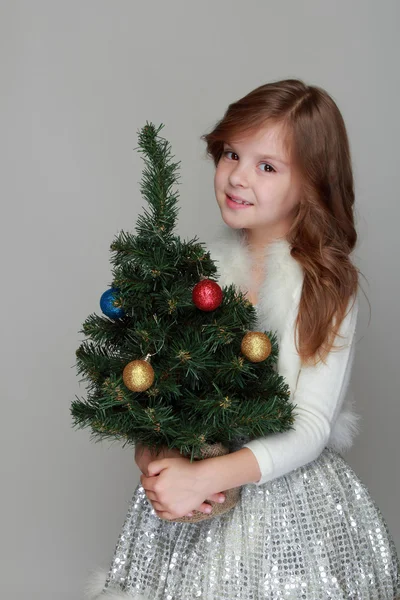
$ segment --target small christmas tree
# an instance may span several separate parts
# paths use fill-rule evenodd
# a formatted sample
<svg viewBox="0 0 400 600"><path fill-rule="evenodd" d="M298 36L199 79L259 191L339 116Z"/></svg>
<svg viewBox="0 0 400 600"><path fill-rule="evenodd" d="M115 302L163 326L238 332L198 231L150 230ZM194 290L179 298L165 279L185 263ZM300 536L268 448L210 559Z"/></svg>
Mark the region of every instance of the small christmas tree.
<svg viewBox="0 0 400 600"><path fill-rule="evenodd" d="M221 289L216 281L217 268L205 246L196 238L183 242L174 232L178 194L170 190L177 181L178 164L170 161L170 144L158 135L162 127L147 122L139 133L139 151L145 153L141 190L150 207L137 220L136 235L122 231L111 244L112 286L102 294L100 304L103 315L91 314L84 322L82 332L86 337L76 352L78 371L88 383L86 400L77 398L71 405L74 427L90 427L96 441L105 438L117 439L129 445L139 442L158 451L163 447L176 448L191 460L205 456L202 451L206 444L219 442L230 448L237 439L247 440L292 428L294 406L289 402L289 387L275 369L279 352L275 332L254 332L257 311L234 284Z"/></svg>

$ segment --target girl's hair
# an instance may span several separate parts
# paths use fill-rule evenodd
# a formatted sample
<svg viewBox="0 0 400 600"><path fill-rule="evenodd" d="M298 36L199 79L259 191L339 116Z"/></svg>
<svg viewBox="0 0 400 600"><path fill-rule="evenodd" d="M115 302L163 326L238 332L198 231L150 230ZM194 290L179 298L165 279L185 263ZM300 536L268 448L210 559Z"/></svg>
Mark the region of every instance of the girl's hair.
<svg viewBox="0 0 400 600"><path fill-rule="evenodd" d="M288 153L292 167L301 178L301 197L292 226L286 237L291 247L291 254L304 268L304 280L296 324L297 334L296 347L303 364L316 364L317 353L323 362L331 349L351 299L357 295L359 280L359 271L349 257L357 241L353 212L354 200L354 186L349 143L344 121L336 104L326 91L319 87L306 85L303 81L296 79L287 79L261 85L237 101L229 105L223 117L210 133L200 136L207 143L206 154L212 158L216 167L223 152L223 144L241 135L250 134L269 124L280 124L284 137L283 142Z"/></svg>

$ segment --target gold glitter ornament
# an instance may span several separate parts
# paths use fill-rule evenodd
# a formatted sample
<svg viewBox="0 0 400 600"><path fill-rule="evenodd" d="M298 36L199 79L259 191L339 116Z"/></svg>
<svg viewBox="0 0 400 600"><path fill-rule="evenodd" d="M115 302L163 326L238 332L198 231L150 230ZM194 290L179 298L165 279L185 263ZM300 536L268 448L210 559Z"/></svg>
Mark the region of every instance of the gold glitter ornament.
<svg viewBox="0 0 400 600"><path fill-rule="evenodd" d="M132 391L137 392L145 391L150 388L154 381L155 375L154 371L150 363L146 360L133 360L126 365L123 371L123 380L126 387Z"/></svg>
<svg viewBox="0 0 400 600"><path fill-rule="evenodd" d="M270 354L272 348L270 339L264 332L251 331L246 333L242 340L241 347L241 352L245 355L248 360L255 363L264 361Z"/></svg>

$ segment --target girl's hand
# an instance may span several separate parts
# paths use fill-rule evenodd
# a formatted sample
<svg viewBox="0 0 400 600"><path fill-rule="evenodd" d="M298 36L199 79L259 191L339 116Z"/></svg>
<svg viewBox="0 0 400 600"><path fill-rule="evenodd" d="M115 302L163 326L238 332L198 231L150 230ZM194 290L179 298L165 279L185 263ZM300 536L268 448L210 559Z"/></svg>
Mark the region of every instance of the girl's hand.
<svg viewBox="0 0 400 600"><path fill-rule="evenodd" d="M149 463L160 458L183 458L178 449L168 449L167 447L163 447L161 451L157 453L152 449L138 442L135 446L135 461L138 467L144 475L149 476L148 469ZM225 501L225 493L220 492L209 495L206 499L216 502L221 502ZM210 507L210 504L203 503L194 509L204 512L206 507ZM192 516L193 513L187 513L187 516ZM150 501L152 500L148 494L147 495Z"/></svg>
<svg viewBox="0 0 400 600"><path fill-rule="evenodd" d="M203 501L206 499L216 501L222 496L225 500L225 495L221 493L211 493L207 487L202 472L201 460L192 462L187 458L181 456L173 458L165 458L152 461L148 466L148 476L142 474L140 480L148 498L159 517L169 520L187 515L191 515L191 511L196 510L206 513L211 512L211 506Z"/></svg>
<svg viewBox="0 0 400 600"><path fill-rule="evenodd" d="M157 454L154 449L147 447L139 442L135 444L135 461L138 467L143 474L148 475L148 467L149 463L160 458L167 458L182 457L182 456L177 448L171 449L165 446Z"/></svg>

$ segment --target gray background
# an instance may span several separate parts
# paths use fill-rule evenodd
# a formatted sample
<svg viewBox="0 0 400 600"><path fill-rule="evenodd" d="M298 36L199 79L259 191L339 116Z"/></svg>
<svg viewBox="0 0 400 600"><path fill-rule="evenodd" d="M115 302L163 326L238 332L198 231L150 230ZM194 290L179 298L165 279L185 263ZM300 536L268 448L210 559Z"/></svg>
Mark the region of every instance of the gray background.
<svg viewBox="0 0 400 600"><path fill-rule="evenodd" d="M91 568L108 565L139 473L134 463L133 451L108 442L90 443L89 432L72 430L69 409L74 395L85 395L75 370L75 351L82 338L77 332L88 313L100 312L99 299L110 283L109 245L119 229L132 230L143 203L138 191L143 162L136 150L138 129L148 120L166 125L163 131L181 165L179 233L186 238L195 234L207 243L221 220L213 189L213 165L205 157L200 135L210 129L230 103L264 82L295 76L325 88L337 102L348 126L354 164L359 242L354 259L368 280L361 281L373 308L370 322L368 303L362 294L353 382L358 411L362 416L362 430L346 459L369 488L400 547L399 492L399 324L398 306L399 132L399 5L398 1L238 1L169 2L16 0L0 4L2 218L0 237L2 247L1 376L2 405L1 586L4 599L80 599L84 581Z"/></svg>

